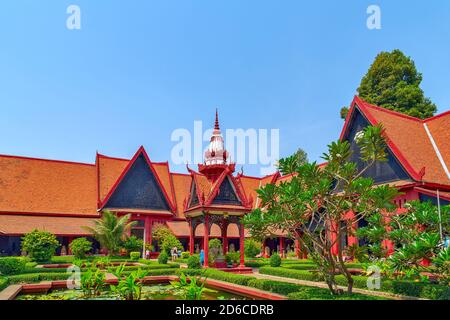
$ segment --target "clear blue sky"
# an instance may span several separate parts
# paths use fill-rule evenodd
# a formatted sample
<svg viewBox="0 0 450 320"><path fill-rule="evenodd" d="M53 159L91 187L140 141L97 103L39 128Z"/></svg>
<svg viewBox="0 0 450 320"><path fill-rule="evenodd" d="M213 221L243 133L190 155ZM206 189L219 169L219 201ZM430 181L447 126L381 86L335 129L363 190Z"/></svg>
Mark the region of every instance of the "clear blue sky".
<svg viewBox="0 0 450 320"><path fill-rule="evenodd" d="M145 146L152 160L164 161L170 158L170 151L174 144L169 138L175 128L192 129L194 119L212 125L215 107L219 106L222 128L280 128L281 156L287 156L301 146L306 150L312 160L318 160L330 141L337 139L343 123L339 116L339 108L350 103L360 80L378 52L398 48L414 59L424 78L422 86L425 92L439 107L439 112L448 110L450 103L450 2L446 0L412 1L263 1L149 0L145 1L81 0L62 1L46 0L3 0L0 5L0 153L86 162L94 162L95 151L116 157L131 157L140 145ZM366 29L366 8L371 4L378 4L382 11L382 30ZM71 31L66 28L66 9L71 3L81 7L81 30ZM246 166L246 174L258 174L258 166ZM183 166L174 166L174 171L184 171Z"/></svg>

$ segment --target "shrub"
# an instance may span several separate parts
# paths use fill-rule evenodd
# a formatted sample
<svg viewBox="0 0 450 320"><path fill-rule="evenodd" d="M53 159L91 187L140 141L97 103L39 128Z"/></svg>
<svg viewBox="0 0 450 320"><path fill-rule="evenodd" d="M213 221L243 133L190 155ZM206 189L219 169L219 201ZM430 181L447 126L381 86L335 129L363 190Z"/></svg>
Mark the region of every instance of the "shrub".
<svg viewBox="0 0 450 320"><path fill-rule="evenodd" d="M281 257L276 253L274 253L270 258L270 266L273 267L279 267L281 264Z"/></svg>
<svg viewBox="0 0 450 320"><path fill-rule="evenodd" d="M275 267L271 267L265 266L267 267L261 267L258 271L262 274L266 274L290 278L301 280L314 281L318 281L320 280L320 276L318 273L314 273L306 270L294 270L282 268Z"/></svg>
<svg viewBox="0 0 450 320"><path fill-rule="evenodd" d="M262 261L246 261L245 264L246 267L258 268L264 266L268 265L268 262Z"/></svg>
<svg viewBox="0 0 450 320"><path fill-rule="evenodd" d="M122 246L127 252L129 254L132 252L140 251L143 247L143 240L139 239L135 236L129 236L131 237L127 237L122 243Z"/></svg>
<svg viewBox="0 0 450 320"><path fill-rule="evenodd" d="M189 257L187 261L187 265L189 269L199 269L201 268L200 259L199 255L193 255Z"/></svg>
<svg viewBox="0 0 450 320"><path fill-rule="evenodd" d="M257 255L261 253L261 247L262 247L261 243L255 240L250 238L251 239L246 239L244 242L244 252L246 257L255 258L256 256Z"/></svg>
<svg viewBox="0 0 450 320"><path fill-rule="evenodd" d="M134 261L140 260L139 259L141 255L140 252L130 252L130 259Z"/></svg>
<svg viewBox="0 0 450 320"><path fill-rule="evenodd" d="M181 258L184 259L188 259L190 256L190 252L182 252L181 254Z"/></svg>
<svg viewBox="0 0 450 320"><path fill-rule="evenodd" d="M0 291L1 291L6 288L9 284L9 282L8 278L0 278Z"/></svg>
<svg viewBox="0 0 450 320"><path fill-rule="evenodd" d="M271 280L259 279L254 279L256 280L251 280L248 282L248 286L263 290L277 293L281 294L286 295L289 293L296 292L303 286L300 285L291 283L275 281Z"/></svg>
<svg viewBox="0 0 450 320"><path fill-rule="evenodd" d="M159 254L158 259L158 263L161 264L167 264L169 258L168 254L164 251L163 251Z"/></svg>
<svg viewBox="0 0 450 320"><path fill-rule="evenodd" d="M2 257L4 258L0 258L0 274L3 275L10 275L22 273L25 269L26 265L26 261L24 258L20 257Z"/></svg>
<svg viewBox="0 0 450 320"><path fill-rule="evenodd" d="M81 238L77 238L75 239L70 243L69 247L72 253L75 257L77 259L83 259L86 257L86 253L90 251L92 248L92 242L88 241L86 238L82 237Z"/></svg>
<svg viewBox="0 0 450 320"><path fill-rule="evenodd" d="M167 253L165 254L170 254L171 249L175 247L182 250L184 248L183 247L180 241L172 234L169 234L165 236L166 237L162 240L161 251L163 251Z"/></svg>
<svg viewBox="0 0 450 320"><path fill-rule="evenodd" d="M51 257L54 255L56 250L60 245L58 241L54 235L48 232L35 230L30 233L26 234L22 239L22 250L27 252L30 257L34 260L38 262L43 262L50 261Z"/></svg>
<svg viewBox="0 0 450 320"><path fill-rule="evenodd" d="M225 256L226 262L229 264L233 263L237 263L239 261L240 257L240 252L238 251L234 252L228 252Z"/></svg>

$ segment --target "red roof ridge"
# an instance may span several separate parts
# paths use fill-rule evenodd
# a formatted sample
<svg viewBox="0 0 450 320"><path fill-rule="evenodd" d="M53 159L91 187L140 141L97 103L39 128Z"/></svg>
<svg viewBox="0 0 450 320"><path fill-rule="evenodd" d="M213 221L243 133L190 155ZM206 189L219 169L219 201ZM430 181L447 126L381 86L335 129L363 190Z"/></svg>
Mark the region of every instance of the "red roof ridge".
<svg viewBox="0 0 450 320"><path fill-rule="evenodd" d="M423 122L429 122L441 117L445 116L450 115L450 110L446 111L442 113L435 115L429 118L423 120Z"/></svg>
<svg viewBox="0 0 450 320"><path fill-rule="evenodd" d="M7 158L14 158L26 160L42 161L59 163L64 164L82 165L89 166L94 166L95 168L96 164L94 163L89 163L72 161L62 160L58 160L42 158L34 157L22 156L12 155L0 154L0 157Z"/></svg>
<svg viewBox="0 0 450 320"><path fill-rule="evenodd" d="M130 159L123 158L117 157L108 156L97 152L98 157L106 158L114 160L126 161L130 161Z"/></svg>

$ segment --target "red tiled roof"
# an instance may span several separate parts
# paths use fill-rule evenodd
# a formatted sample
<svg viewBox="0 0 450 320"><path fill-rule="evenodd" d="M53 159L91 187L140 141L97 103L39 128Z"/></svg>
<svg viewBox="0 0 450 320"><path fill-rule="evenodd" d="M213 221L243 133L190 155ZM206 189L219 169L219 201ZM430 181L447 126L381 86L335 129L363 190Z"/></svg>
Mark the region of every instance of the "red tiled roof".
<svg viewBox="0 0 450 320"><path fill-rule="evenodd" d="M103 201L106 196L113 186L129 162L129 160L109 157L103 155L97 154L97 164L99 168L99 200Z"/></svg>
<svg viewBox="0 0 450 320"><path fill-rule="evenodd" d="M95 165L68 162L10 156L0 156L0 212L17 212L36 213L69 214L81 215L86 214L97 214L97 184L96 169Z"/></svg>
<svg viewBox="0 0 450 320"><path fill-rule="evenodd" d="M61 217L39 216L11 215L0 215L0 234L17 235L28 233L36 229L50 232L56 235L73 236L77 235L80 236L90 236L89 232L82 227L87 226L93 226L95 219L75 217Z"/></svg>
<svg viewBox="0 0 450 320"><path fill-rule="evenodd" d="M422 120L380 107L369 104L355 96L341 136L342 138L346 130L350 117L351 112L357 107L365 116L370 123L374 125L381 123L385 129L385 133L388 141L388 145L394 154L408 173L417 181L421 181L439 184L450 185L450 179L447 175L427 134L424 124L428 126L433 137L444 159L446 167L450 166L448 161L450 152L449 146L450 136L450 111L429 119Z"/></svg>
<svg viewBox="0 0 450 320"><path fill-rule="evenodd" d="M184 211L185 201L187 201L190 193L190 187L192 179L191 175L184 174L180 174L172 173L171 176L173 182L175 195L176 205L177 208L176 213L176 217L180 218L184 218Z"/></svg>

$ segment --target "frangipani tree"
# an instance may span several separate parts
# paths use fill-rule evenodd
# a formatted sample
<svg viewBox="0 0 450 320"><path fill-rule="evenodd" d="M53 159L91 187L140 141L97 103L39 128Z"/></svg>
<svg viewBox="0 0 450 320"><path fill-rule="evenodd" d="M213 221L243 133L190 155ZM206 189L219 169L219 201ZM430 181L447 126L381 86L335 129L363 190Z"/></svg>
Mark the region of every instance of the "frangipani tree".
<svg viewBox="0 0 450 320"><path fill-rule="evenodd" d="M357 164L349 160L352 154L351 145L346 141L337 141L328 145L328 152L322 156L328 162L326 166L320 167L315 163L298 164L294 161L285 160L280 161L280 170L292 176L290 180L277 184L269 184L259 189L258 194L262 202L262 209L257 209L245 216L244 223L251 233L270 234L270 230L279 229L286 231L291 239L298 240L317 264L319 272L326 282L333 295L339 292L335 278L336 270L345 275L348 283L347 289L348 293L352 293L353 279L344 262L342 250L336 250L336 246L340 243L342 238L352 231L348 226L353 226L361 219L380 212L390 212L396 208L392 201L398 194L397 190L386 185L376 186L371 178L364 177L364 172L377 161L386 161L387 155L385 150L386 146L382 126L369 126L358 136L356 142L360 151L360 157L363 167L359 169ZM288 168L281 167L284 164L289 164Z"/></svg>

